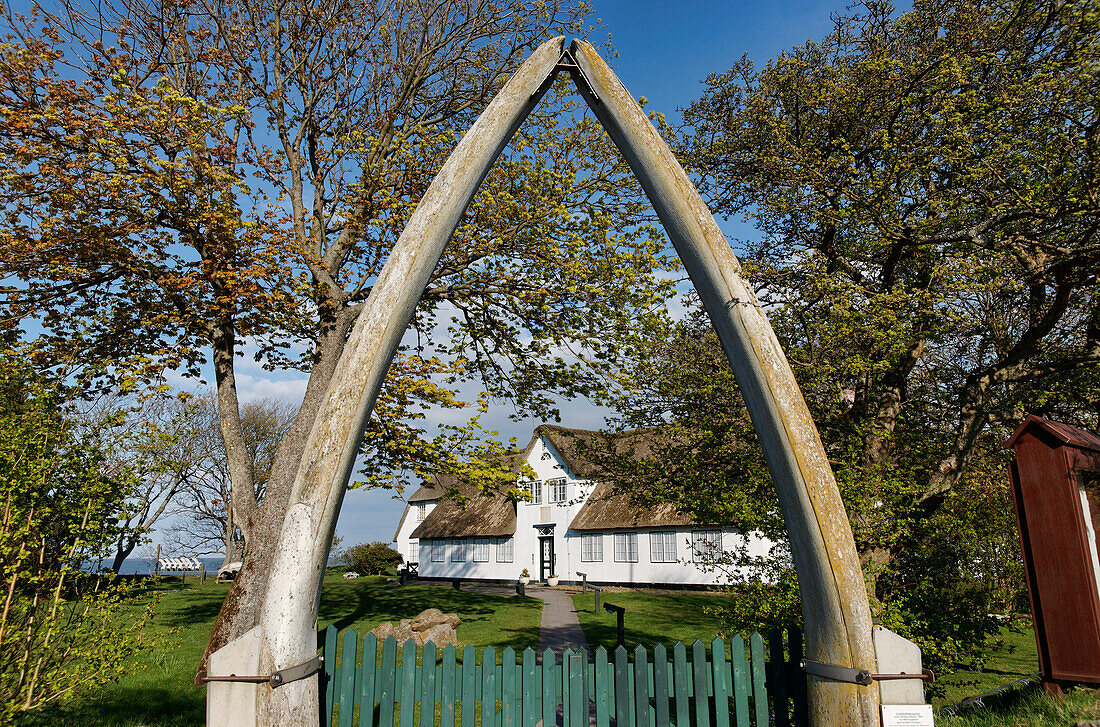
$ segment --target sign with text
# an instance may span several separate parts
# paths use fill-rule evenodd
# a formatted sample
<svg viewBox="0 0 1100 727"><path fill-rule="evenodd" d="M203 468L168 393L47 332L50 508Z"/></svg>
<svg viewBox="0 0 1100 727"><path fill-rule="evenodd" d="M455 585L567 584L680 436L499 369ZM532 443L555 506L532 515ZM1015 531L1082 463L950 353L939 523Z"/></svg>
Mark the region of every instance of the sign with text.
<svg viewBox="0 0 1100 727"><path fill-rule="evenodd" d="M882 727L934 727L934 722L932 705L882 705Z"/></svg>

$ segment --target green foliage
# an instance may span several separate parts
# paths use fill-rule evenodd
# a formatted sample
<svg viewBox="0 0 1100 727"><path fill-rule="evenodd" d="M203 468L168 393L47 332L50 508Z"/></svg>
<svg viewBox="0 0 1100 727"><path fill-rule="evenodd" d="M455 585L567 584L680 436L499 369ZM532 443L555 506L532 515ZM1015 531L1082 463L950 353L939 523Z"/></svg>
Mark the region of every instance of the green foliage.
<svg viewBox="0 0 1100 727"><path fill-rule="evenodd" d="M353 571L363 575L381 575L400 565L403 561L402 555L384 542L373 542L368 544L359 544L348 548L343 554L343 562Z"/></svg>
<svg viewBox="0 0 1100 727"><path fill-rule="evenodd" d="M933 668L971 661L996 626L987 614L1020 608L1023 583L1006 485L1004 437L1028 411L1094 427L1100 406L1096 376L1100 366L1100 152L1095 99L1100 92L1100 7L1092 0L1049 2L919 0L903 14L885 2L867 2L838 17L830 36L795 48L756 70L748 60L708 79L708 90L684 115L691 131L683 150L717 213L750 216L762 235L745 245L744 265L776 330L814 417L846 503L876 611L889 626L921 643ZM756 451L750 436L739 444L716 435L745 425L730 374L720 373L718 348L691 346L692 331L673 331L652 348L660 384L642 384L627 402L636 422L673 423L692 432L683 441L726 450L693 457L699 465L728 466L739 475L728 484L750 493L763 492L752 469L734 466L733 451ZM651 476L651 491L704 513L716 509L690 494L702 474L678 474L679 489ZM781 613L787 598L757 587L755 609ZM741 492L727 499L738 504L749 499ZM739 505L731 513L755 514Z"/></svg>
<svg viewBox="0 0 1100 727"><path fill-rule="evenodd" d="M722 621L725 632L741 634L773 628L784 630L793 627L801 628L803 623L801 598L796 575L785 541L780 541L764 556L752 557L743 549L725 554L713 562L709 567L725 573L728 577L730 598L710 609L711 613Z"/></svg>
<svg viewBox="0 0 1100 727"><path fill-rule="evenodd" d="M629 435L614 434L577 444L617 488L629 492L639 508L658 502L673 502L701 522L729 525L778 537L783 533L783 523L758 442L736 385L736 381L705 315L695 310L685 320L651 326L648 346L632 364L629 390L616 403L622 415L613 428L635 430Z"/></svg>
<svg viewBox="0 0 1100 727"><path fill-rule="evenodd" d="M84 572L81 567L103 555L119 535L118 521L131 483L124 473L108 476L103 473L104 454L95 447L93 438L83 437L64 416L60 394L6 357L0 370L0 500L4 512L0 524L0 565L2 569L4 600L0 622L0 714L11 721L54 701L67 698L116 678L130 656L142 645L141 632L147 613L133 604L134 592L111 577Z"/></svg>

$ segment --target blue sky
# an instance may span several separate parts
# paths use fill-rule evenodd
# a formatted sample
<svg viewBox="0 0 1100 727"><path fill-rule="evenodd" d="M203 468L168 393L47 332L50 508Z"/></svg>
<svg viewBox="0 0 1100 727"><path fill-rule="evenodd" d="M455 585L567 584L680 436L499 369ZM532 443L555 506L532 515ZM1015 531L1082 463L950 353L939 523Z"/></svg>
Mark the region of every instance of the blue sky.
<svg viewBox="0 0 1100 727"><path fill-rule="evenodd" d="M650 100L649 108L666 114L671 120L680 118L675 109L684 107L700 95L706 75L726 70L745 54L760 66L781 52L812 38L819 39L826 35L831 27L830 13L844 9L844 2L826 2L775 0L771 2L728 2L591 0L591 4L602 29L591 33L588 40L598 45L610 34L619 58L610 60L626 87L635 97L644 96Z"/></svg>
<svg viewBox="0 0 1100 727"><path fill-rule="evenodd" d="M624 84L634 96L649 98L648 109L664 113L674 124L680 120L679 110L701 95L706 75L726 70L746 53L760 66L783 51L812 38L821 39L831 29L830 13L844 9L844 2L790 2L786 1L729 3L656 0L592 0L593 17L599 20L598 28L588 35L588 41L599 46L610 36L619 58L608 58ZM351 490L345 498L337 528L346 545L377 540L391 541L404 504L387 492ZM571 402L562 407L563 425L598 429L606 413L584 402ZM497 410L482 422L500 430L503 437L515 436L521 445L526 444L537 421L510 422L505 410ZM751 235L751 228L740 224L720 221L728 234Z"/></svg>

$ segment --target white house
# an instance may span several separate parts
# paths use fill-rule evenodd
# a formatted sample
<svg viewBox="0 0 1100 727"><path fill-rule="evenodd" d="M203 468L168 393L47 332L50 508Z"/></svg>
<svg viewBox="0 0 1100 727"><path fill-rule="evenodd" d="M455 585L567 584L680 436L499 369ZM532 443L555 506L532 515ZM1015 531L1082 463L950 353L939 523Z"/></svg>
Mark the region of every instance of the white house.
<svg viewBox="0 0 1100 727"><path fill-rule="evenodd" d="M765 555L772 543L759 536L745 534L732 528L699 524L667 504L638 509L626 494L611 494L611 484L601 481L584 444L601 433L549 425L537 426L527 447L512 455L516 472L525 461L534 471L537 478L518 477L532 495L529 501L471 494L462 505L442 496L451 484L438 477L411 495L395 535L396 548L409 564L416 564L420 577L514 582L526 568L533 580L543 580L552 573L565 582L579 582L583 572L590 582L611 585L704 585L716 583L719 575L705 564L717 549L727 550L747 543L750 555Z"/></svg>

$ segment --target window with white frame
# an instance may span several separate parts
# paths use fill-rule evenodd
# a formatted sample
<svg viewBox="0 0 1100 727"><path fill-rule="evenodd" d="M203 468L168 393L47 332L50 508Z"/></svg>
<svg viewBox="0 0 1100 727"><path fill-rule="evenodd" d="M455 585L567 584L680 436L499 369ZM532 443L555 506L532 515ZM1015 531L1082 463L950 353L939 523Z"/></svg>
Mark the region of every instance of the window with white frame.
<svg viewBox="0 0 1100 727"><path fill-rule="evenodd" d="M451 549L450 562L465 562L466 558L466 544L464 540L453 540L451 543Z"/></svg>
<svg viewBox="0 0 1100 727"><path fill-rule="evenodd" d="M614 560L617 562L638 562L637 541L637 533L616 533L614 536Z"/></svg>
<svg viewBox="0 0 1100 727"><path fill-rule="evenodd" d="M722 548L722 535L721 531L715 530L702 530L692 532L692 540L693 562L707 562L711 561L716 557L721 554Z"/></svg>
<svg viewBox="0 0 1100 727"><path fill-rule="evenodd" d="M475 562L489 562L489 541L486 539L476 539L472 541L472 560Z"/></svg>
<svg viewBox="0 0 1100 727"><path fill-rule="evenodd" d="M514 552L514 538L499 539L496 543L496 561L502 563L506 562L508 563L513 562Z"/></svg>
<svg viewBox="0 0 1100 727"><path fill-rule="evenodd" d="M427 507L425 503L416 503L416 518L418 522L422 521L425 519Z"/></svg>
<svg viewBox="0 0 1100 727"><path fill-rule="evenodd" d="M542 505L542 481L533 481L525 484L527 489L531 494L530 504L535 505Z"/></svg>
<svg viewBox="0 0 1100 727"><path fill-rule="evenodd" d="M446 541L440 540L433 540L431 543L431 562L444 562L444 557L446 545Z"/></svg>
<svg viewBox="0 0 1100 727"><path fill-rule="evenodd" d="M417 540L410 540L409 545L409 551L408 562L418 562L419 554L419 546Z"/></svg>
<svg viewBox="0 0 1100 727"><path fill-rule="evenodd" d="M594 534L586 534L582 535L581 550L581 560L585 562L602 562L603 558L602 541L602 534L598 533Z"/></svg>
<svg viewBox="0 0 1100 727"><path fill-rule="evenodd" d="M650 548L651 562L676 562L676 557L675 536L675 532L650 532Z"/></svg>
<svg viewBox="0 0 1100 727"><path fill-rule="evenodd" d="M550 491L549 495L551 503L562 503L566 501L566 478L556 478L547 481L549 486Z"/></svg>

